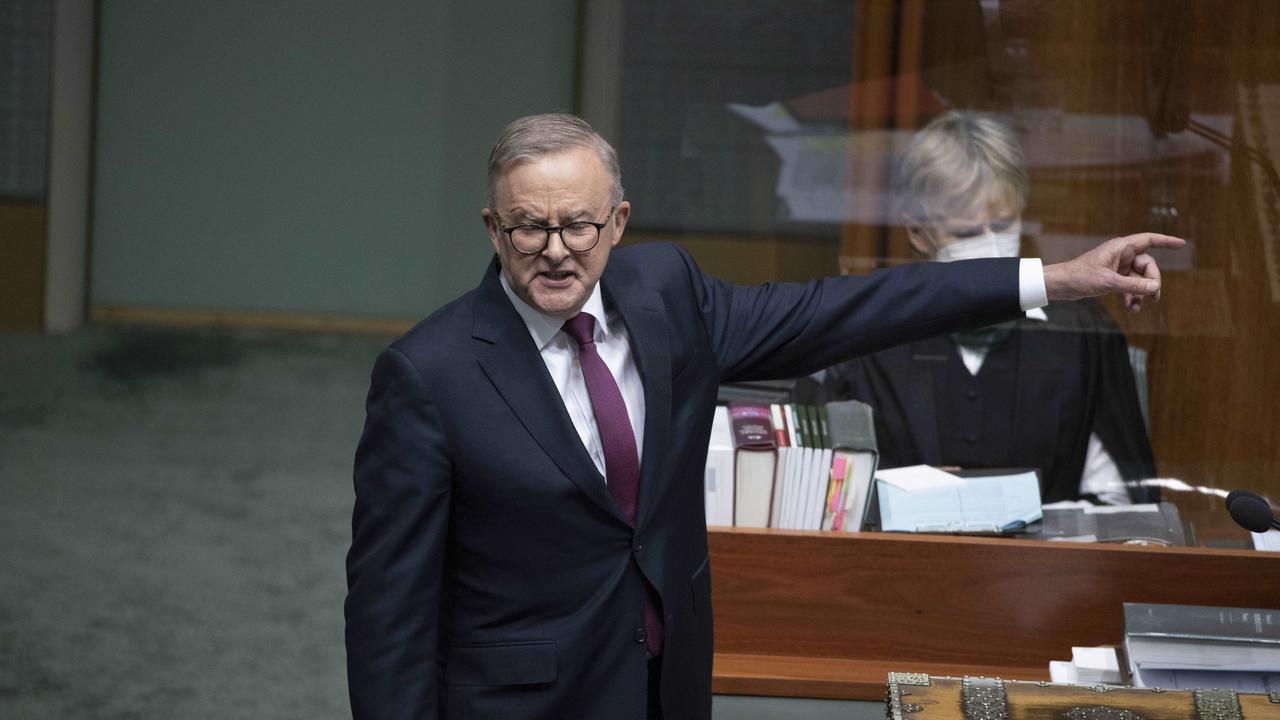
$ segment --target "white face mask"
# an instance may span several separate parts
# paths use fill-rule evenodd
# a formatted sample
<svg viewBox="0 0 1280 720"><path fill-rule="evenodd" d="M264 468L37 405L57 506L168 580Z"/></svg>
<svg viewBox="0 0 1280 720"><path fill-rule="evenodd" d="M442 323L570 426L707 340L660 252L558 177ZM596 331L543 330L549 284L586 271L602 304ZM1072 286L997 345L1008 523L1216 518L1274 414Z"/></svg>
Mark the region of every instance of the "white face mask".
<svg viewBox="0 0 1280 720"><path fill-rule="evenodd" d="M1020 247L1020 222L1014 227L1002 232L994 232L989 229L980 236L955 240L936 251L935 260L942 262L982 258L1018 257Z"/></svg>

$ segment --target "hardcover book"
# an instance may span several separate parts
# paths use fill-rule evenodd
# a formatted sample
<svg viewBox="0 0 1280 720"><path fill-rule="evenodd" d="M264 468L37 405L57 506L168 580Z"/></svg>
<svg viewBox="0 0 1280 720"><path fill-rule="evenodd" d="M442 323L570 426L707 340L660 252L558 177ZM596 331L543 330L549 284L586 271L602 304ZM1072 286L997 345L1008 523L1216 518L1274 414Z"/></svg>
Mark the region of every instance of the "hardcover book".
<svg viewBox="0 0 1280 720"><path fill-rule="evenodd" d="M769 523L777 455L770 410L767 406L731 406L729 410L735 451L734 470L734 522L735 526L765 528Z"/></svg>

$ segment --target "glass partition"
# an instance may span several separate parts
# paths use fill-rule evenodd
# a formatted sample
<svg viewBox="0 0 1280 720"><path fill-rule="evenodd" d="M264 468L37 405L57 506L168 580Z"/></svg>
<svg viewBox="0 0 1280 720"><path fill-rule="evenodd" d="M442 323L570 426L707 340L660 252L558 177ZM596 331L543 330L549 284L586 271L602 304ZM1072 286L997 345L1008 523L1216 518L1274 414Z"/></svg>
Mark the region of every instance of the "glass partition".
<svg viewBox="0 0 1280 720"><path fill-rule="evenodd" d="M1280 5L1262 0L1221 3L1210 0L1068 0L903 0L669 3L614 0L586 3L581 102L583 112L618 144L633 210L629 240L675 239L688 246L708 272L742 282L860 273L935 256L946 233L951 240L987 238L994 248L1015 218L1019 254L1057 263L1116 235L1148 230L1187 238L1184 249L1154 252L1166 279L1162 301L1133 316L1116 299L1019 323L1022 354L975 337L985 360L1012 362L1016 369L1002 381L969 368L958 338L950 355L919 348L900 357L953 367L919 372L935 380L936 444L964 444L966 433L951 433L946 423L968 418L980 426L979 446L1004 429L1013 438L1010 458L1072 456L1062 473L1086 476L1091 465L1110 460L1116 473L1173 501L1198 544L1248 547L1251 538L1231 522L1222 502L1228 490L1244 488L1276 499L1280 493L1280 192L1276 163L1280 135ZM912 210L925 191L904 179L904 159L929 123L957 110L993 122L1012 136L1026 180L1023 193L1006 181L979 203L925 202L933 211ZM1031 341L1024 326L1086 332L1073 344ZM985 415L944 392L979 392ZM896 428L876 425L891 445L913 418ZM891 382L863 368L866 384ZM1039 424L1039 441L1017 433ZM1042 440L1040 455L1017 452ZM992 411L1002 401L1015 409Z"/></svg>

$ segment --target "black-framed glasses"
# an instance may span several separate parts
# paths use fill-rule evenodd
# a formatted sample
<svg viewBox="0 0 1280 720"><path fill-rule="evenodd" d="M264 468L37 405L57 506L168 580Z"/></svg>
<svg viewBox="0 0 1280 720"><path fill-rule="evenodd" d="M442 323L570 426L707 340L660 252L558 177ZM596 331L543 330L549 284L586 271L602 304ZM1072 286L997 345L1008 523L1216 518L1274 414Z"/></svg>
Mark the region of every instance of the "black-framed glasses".
<svg viewBox="0 0 1280 720"><path fill-rule="evenodd" d="M608 224L616 210L617 205L613 205L605 221L600 223L585 221L578 221L561 226L543 226L535 224L524 224L508 227L501 227L516 251L526 255L536 255L542 253L548 245L552 234L559 234L562 242L569 251L580 253L589 252L598 244L601 230Z"/></svg>

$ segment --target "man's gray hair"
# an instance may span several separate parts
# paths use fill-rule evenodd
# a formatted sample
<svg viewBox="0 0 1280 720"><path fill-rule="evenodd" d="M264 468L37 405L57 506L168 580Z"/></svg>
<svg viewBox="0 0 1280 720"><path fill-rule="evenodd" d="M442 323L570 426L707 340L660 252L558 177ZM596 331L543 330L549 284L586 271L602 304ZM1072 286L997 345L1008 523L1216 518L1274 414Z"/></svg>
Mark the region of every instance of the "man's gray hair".
<svg viewBox="0 0 1280 720"><path fill-rule="evenodd" d="M583 119L567 113L550 113L522 117L507 125L492 148L487 167L487 205L493 210L496 181L500 175L515 165L546 155L579 148L593 150L612 179L611 203L615 205L623 200L620 166L615 149Z"/></svg>
<svg viewBox="0 0 1280 720"><path fill-rule="evenodd" d="M895 183L902 214L909 221L926 225L956 213L962 213L977 206L987 207L1000 201L1019 214L1024 210L1029 192L1029 182L1024 153L1012 131L999 121L967 111L951 111L933 120L916 134L898 162Z"/></svg>

